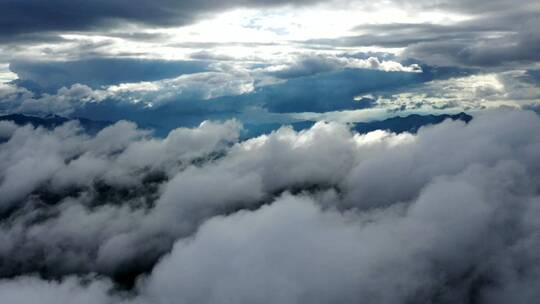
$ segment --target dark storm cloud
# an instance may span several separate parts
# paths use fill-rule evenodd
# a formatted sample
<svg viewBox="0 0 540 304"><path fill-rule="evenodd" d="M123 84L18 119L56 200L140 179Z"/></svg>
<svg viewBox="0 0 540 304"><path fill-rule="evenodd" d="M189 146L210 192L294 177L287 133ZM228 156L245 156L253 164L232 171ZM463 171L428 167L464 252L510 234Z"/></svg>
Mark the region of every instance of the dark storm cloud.
<svg viewBox="0 0 540 304"><path fill-rule="evenodd" d="M17 83L29 85L33 84L49 92L54 92L63 87L69 87L74 84L81 83L96 88L105 85L111 85L128 82L152 81L176 77L181 75L202 72L208 69L208 64L200 61L179 61L109 58L96 58L92 59L69 61L40 61L20 60L12 61L9 67L18 77Z"/></svg>
<svg viewBox="0 0 540 304"><path fill-rule="evenodd" d="M47 31L62 31L83 30L106 25L111 25L120 21L134 22L160 26L181 25L192 22L195 18L208 13L212 13L235 7L265 7L279 5L301 5L321 2L316 0L297 0L293 1L277 0L242 0L224 1L206 0L202 1L190 0L177 1L169 0L150 1L144 0L133 1L119 0L76 1L58 0L49 1L25 0L1 0L0 5L2 16L0 23L0 35L11 35ZM397 4L417 8L460 11L469 13L486 12L496 12L515 9L515 7L521 7L525 9L536 6L529 1L518 1L511 4L507 1L439 1L435 3L426 1L407 2L397 2Z"/></svg>
<svg viewBox="0 0 540 304"><path fill-rule="evenodd" d="M73 0L56 0L50 1L28 0L1 0L0 5L0 36L10 36L28 33L50 31L67 31L86 30L113 26L121 22L131 22L159 26L185 25L192 22L201 15L218 12L227 9L241 6L252 7L282 5L298 5L318 2L315 0L301 0L295 1L273 0L237 0L231 1L201 0L184 0L180 1L168 0L151 1L145 0L130 1L124 0L99 0L93 1Z"/></svg>
<svg viewBox="0 0 540 304"><path fill-rule="evenodd" d="M263 88L260 92L254 93L250 100L255 103L259 103L273 112L322 112L349 109L358 109L364 107L364 104L356 102L352 99L357 95L368 92L389 90L398 87L402 87L421 82L425 75L413 73L399 72L386 72L375 70L360 70L349 69L345 70L291 79L284 83Z"/></svg>
<svg viewBox="0 0 540 304"><path fill-rule="evenodd" d="M525 80L535 83L540 84L540 70L528 70L526 76L525 75Z"/></svg>
<svg viewBox="0 0 540 304"><path fill-rule="evenodd" d="M452 25L444 25L428 23L397 23L379 24L375 25L371 24L357 26L354 30L366 33L361 35L331 39L319 39L307 41L308 43L333 45L342 46L372 46L395 47L404 47L421 42L440 41L446 41L455 39L464 40L462 39L470 40L484 33L500 33L511 32L513 28L502 22L494 22L489 18L482 18L478 20L462 22ZM510 21L505 19L506 22Z"/></svg>
<svg viewBox="0 0 540 304"><path fill-rule="evenodd" d="M406 1L397 2L406 6L427 9L443 10L474 14L493 13L504 11L510 11L521 10L525 11L540 8L537 2L526 0L516 0L511 2L504 0L480 0L476 1L472 0L451 0L431 1L427 0L413 1Z"/></svg>
<svg viewBox="0 0 540 304"><path fill-rule="evenodd" d="M104 129L94 136L89 137L81 133L77 124L70 123L51 131L26 127L13 130L9 122L1 122L0 127L4 136L11 138L0 146L2 171L0 190L0 216L3 227L13 225L10 234L2 234L2 240L9 241L0 246L4 256L10 255L6 250L20 250L20 255L10 262L0 264L2 277L17 275L20 271L39 271L45 276L56 277L69 273L94 272L107 273L121 282L151 265L171 246L171 235L191 232L193 226L185 225L162 235L163 230L150 220L144 224L149 230L140 232L147 246L140 245L121 260L118 245L136 246L120 235L131 232L136 222L142 221L148 211L160 196L160 186L196 161L207 161L229 144L237 140L240 126L234 120L223 124L205 123L194 129L177 129L164 139L149 138L149 132L137 129L133 123L121 122ZM62 254L57 250L76 235L68 235L72 225L88 225L84 236L64 250ZM24 229L35 242L25 242L17 236L22 230L17 229ZM25 261L43 255L43 260L37 261L38 269ZM203 212L199 216L185 214L194 225L203 217ZM113 231L114 237L103 243L99 240ZM106 229L102 221L116 222ZM24 215L19 212L27 208L35 210ZM75 259L65 264L61 261L69 256ZM94 209L87 218L85 208ZM44 237L50 239L44 243L40 241ZM26 226L33 221L37 226ZM13 158L15 150L20 157ZM22 174L29 177L21 179ZM60 254L55 257L52 252Z"/></svg>
<svg viewBox="0 0 540 304"><path fill-rule="evenodd" d="M4 50L15 51L19 47L23 45L27 46L39 43L57 43L66 42L67 40L54 33L27 33L14 36L4 36L0 35L0 41Z"/></svg>
<svg viewBox="0 0 540 304"><path fill-rule="evenodd" d="M367 46L400 47L406 48L403 56L416 58L428 63L440 65L497 66L518 62L525 63L540 61L538 46L540 39L536 30L538 23L539 6L527 3L513 6L500 3L492 6L485 4L485 10L476 10L473 4L468 12L468 7L463 2L460 6L448 5L441 6L462 10L473 14L468 20L446 25L425 23L413 24L395 24L361 25L354 29L362 34L332 39L319 39L306 41L310 45L347 46Z"/></svg>
<svg viewBox="0 0 540 304"><path fill-rule="evenodd" d="M300 133L285 127L272 134L237 143L238 123L206 123L194 129L176 129L165 139L150 138L147 133L124 121L91 137L78 133L75 125L71 124L49 131L0 123L0 134L9 138L0 151L2 209L13 208L0 227L0 276L0 294L6 302L29 303L209 303L439 303L531 303L539 296L540 270L536 253L539 248L540 178L540 118L530 111L496 111L481 114L468 124L457 121L420 129L416 135L376 132L363 135L352 133L346 125L320 122ZM125 282L126 278L138 279L131 295L109 290ZM34 276L35 271L58 280L50 281ZM154 170L163 172L161 178L147 176Z"/></svg>
<svg viewBox="0 0 540 304"><path fill-rule="evenodd" d="M357 54L342 54L338 56L320 55L305 55L297 56L294 61L283 67L275 69L269 66L268 74L282 79L289 79L309 76L342 70L348 68L360 68L386 71L401 72L423 72L419 66L404 66L400 63L395 61L384 61L389 56L365 53L359 53Z"/></svg>

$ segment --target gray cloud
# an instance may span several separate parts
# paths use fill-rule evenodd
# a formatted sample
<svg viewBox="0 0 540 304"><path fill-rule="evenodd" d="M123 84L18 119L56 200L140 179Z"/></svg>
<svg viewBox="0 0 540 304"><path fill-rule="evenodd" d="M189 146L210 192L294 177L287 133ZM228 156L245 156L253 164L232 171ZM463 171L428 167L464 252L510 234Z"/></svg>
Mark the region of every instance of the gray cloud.
<svg viewBox="0 0 540 304"><path fill-rule="evenodd" d="M81 281L74 278L70 278L61 282L44 282L35 278L21 278L12 280L4 280L0 281L0 294L3 300L9 303L34 304L37 303L66 303L97 304L112 303L107 291L108 286L107 282L91 282L84 287L80 286Z"/></svg>
<svg viewBox="0 0 540 304"><path fill-rule="evenodd" d="M521 10L525 11L539 8L538 4L527 0L518 0L511 3L504 0L481 0L477 1L465 0L443 0L441 1L407 1L399 2L404 5L423 9L446 10L468 13L494 13L504 11L508 11Z"/></svg>
<svg viewBox="0 0 540 304"><path fill-rule="evenodd" d="M58 0L45 2L30 0L0 2L0 9L3 13L3 17L0 23L0 36L6 36L47 31L66 31L89 30L117 25L122 22L141 23L156 26L163 26L184 25L192 22L203 15L237 7L264 7L280 5L299 5L319 2L315 0L306 0L290 1L278 0L218 1L210 0L200 1L194 0L180 1L162 0L158 2L144 0L135 2L122 0L106 1L74 1Z"/></svg>
<svg viewBox="0 0 540 304"><path fill-rule="evenodd" d="M411 57L419 59L429 64L444 65L456 65L494 67L507 64L516 63L526 64L539 61L537 46L538 36L535 31L538 22L536 17L540 9L537 5L528 2L521 6L494 5L491 11L488 5L481 6L485 11L477 11L474 5L467 6L464 2L462 9L473 14L468 20L445 25L426 23L406 24L394 23L375 25L362 25L355 28L360 35L329 39L321 39L306 41L310 45L402 47L406 48L403 57ZM455 7L443 5L442 7L449 8Z"/></svg>
<svg viewBox="0 0 540 304"><path fill-rule="evenodd" d="M63 87L69 87L75 84L80 83L96 88L103 86L130 82L153 81L168 78L173 78L181 75L207 71L208 63L197 61L178 61L111 58L95 58L90 59L71 61L48 61L26 60L13 60L8 68L18 76L17 82L34 84L39 88L54 92Z"/></svg>

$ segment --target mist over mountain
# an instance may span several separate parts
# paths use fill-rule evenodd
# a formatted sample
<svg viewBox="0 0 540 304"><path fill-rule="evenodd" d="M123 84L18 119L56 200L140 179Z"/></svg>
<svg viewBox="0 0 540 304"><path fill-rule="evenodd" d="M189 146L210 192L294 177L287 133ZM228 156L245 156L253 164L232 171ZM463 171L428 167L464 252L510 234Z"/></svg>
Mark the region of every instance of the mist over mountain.
<svg viewBox="0 0 540 304"><path fill-rule="evenodd" d="M62 125L70 121L77 121L84 129L84 131L90 134L94 134L98 132L108 126L113 124L112 122L102 121L94 121L89 119L81 118L75 118L73 119L64 117L57 115L48 115L43 117L37 116L33 116L21 114L10 114L8 115L0 116L0 121L12 122L19 126L30 125L34 127L42 127L48 129L53 129Z"/></svg>

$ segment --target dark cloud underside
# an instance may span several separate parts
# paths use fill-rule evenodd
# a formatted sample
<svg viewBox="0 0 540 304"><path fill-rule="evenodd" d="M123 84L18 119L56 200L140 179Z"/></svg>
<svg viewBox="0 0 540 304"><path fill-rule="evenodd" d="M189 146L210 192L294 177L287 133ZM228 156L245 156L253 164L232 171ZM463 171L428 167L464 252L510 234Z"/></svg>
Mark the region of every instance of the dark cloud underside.
<svg viewBox="0 0 540 304"><path fill-rule="evenodd" d="M62 87L69 87L74 84L81 83L97 89L104 85L112 85L130 82L152 81L176 77L181 75L206 71L208 63L197 61L178 61L108 58L96 58L87 60L67 61L34 61L24 60L12 61L9 67L18 77L18 82L29 85L34 84L39 88L54 93Z"/></svg>
<svg viewBox="0 0 540 304"><path fill-rule="evenodd" d="M157 26L185 25L192 22L201 15L218 12L230 8L242 6L258 6L291 5L313 3L318 2L314 0L284 1L280 0L242 0L228 1L206 0L184 0L180 1L168 0L151 1L147 0L130 1L126 0L102 0L90 1L78 0L74 1L66 0L41 1L37 0L1 0L0 5L0 11L2 15L0 22L0 35L13 35L36 32L51 31L71 31L84 30L121 24L119 22L127 22L140 23Z"/></svg>

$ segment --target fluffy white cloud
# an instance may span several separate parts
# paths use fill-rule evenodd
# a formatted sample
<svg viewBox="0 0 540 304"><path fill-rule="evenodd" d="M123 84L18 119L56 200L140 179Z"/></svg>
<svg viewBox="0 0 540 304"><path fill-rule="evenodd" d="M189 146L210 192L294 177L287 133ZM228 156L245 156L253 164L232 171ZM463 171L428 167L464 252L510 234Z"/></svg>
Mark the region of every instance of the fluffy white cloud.
<svg viewBox="0 0 540 304"><path fill-rule="evenodd" d="M11 133L9 140L1 145L2 172L12 172L0 178L3 193L11 196L11 202L3 201L3 225L0 231L0 256L9 263L0 265L1 276L31 275L38 270L45 277L65 279L58 282L27 278L7 279L0 283L0 293L31 288L62 299L97 294L89 299L102 303L125 301L140 303L268 303L339 302L400 303L411 301L452 303L472 300L481 303L503 303L512 299L528 302L537 297L540 270L534 257L540 245L537 238L540 226L534 223L539 211L540 141L540 118L530 111L498 111L481 114L468 124L456 120L421 129L416 135L379 132L356 134L345 125L319 122L308 130L296 132L289 128L231 145L238 137L238 123L217 124L208 122L194 129L178 129L164 139L151 139L147 133L124 121L92 137L80 133L72 123L50 131L21 127ZM108 291L111 284L89 278L90 284L80 285L71 275L95 273L110 277L117 284L138 279L132 299ZM30 183L27 172L35 172Z"/></svg>
<svg viewBox="0 0 540 304"><path fill-rule="evenodd" d="M108 97L121 100L126 100L137 103L140 102L151 105L176 100L206 100L223 96L238 95L251 92L254 88L253 77L246 71L237 70L233 71L229 70L225 72L207 72L181 76L177 78L152 82L132 83L127 83L108 87L105 91Z"/></svg>
<svg viewBox="0 0 540 304"><path fill-rule="evenodd" d="M38 95L24 88L11 84L0 84L0 109L7 112L42 113L54 113L62 115L66 115L72 113L77 108L89 102L99 102L106 98L105 92L98 90L93 90L88 86L80 84L75 84L68 88L64 87L60 89L54 94L50 94L46 93Z"/></svg>
<svg viewBox="0 0 540 304"><path fill-rule="evenodd" d="M38 95L24 88L11 84L0 84L0 109L9 112L16 112L40 114L46 114L53 113L61 115L68 115L77 109L83 107L86 103L99 102L109 98L118 102L139 103L148 106L152 106L162 103L180 100L197 101L206 100L223 96L240 95L254 90L254 80L248 71L233 69L228 69L224 71L220 71L197 73L189 75L185 75L175 78L149 82L138 82L107 86L100 89L93 89L86 85L80 84L74 84L68 88L63 87L53 94L46 93Z"/></svg>
<svg viewBox="0 0 540 304"><path fill-rule="evenodd" d="M229 142L237 140L240 126L236 121L230 121L220 125L210 122L203 122L198 129L176 129L163 140L148 138L149 131L138 130L133 123L122 121L102 130L94 138L85 135L76 123L69 123L50 131L40 128L35 129L29 126L22 127L13 131L11 126L7 122L5 134L11 134L9 141L3 144L0 153L1 182L0 193L3 198L0 210L9 207L11 203L27 195L46 181L55 189L65 189L71 186L89 185L99 178L116 185L140 183L141 170L161 169L172 174L184 166L182 162L205 156L224 147Z"/></svg>
<svg viewBox="0 0 540 304"><path fill-rule="evenodd" d="M271 66L265 69L271 75L282 78L289 78L307 76L323 72L329 72L346 68L357 69L368 69L379 70L389 72L412 72L419 73L423 71L420 66L416 64L412 64L408 66L404 66L398 62L390 60L381 60L376 57L369 57L366 59L361 59L352 57L320 54L306 54L293 59L292 62Z"/></svg>

